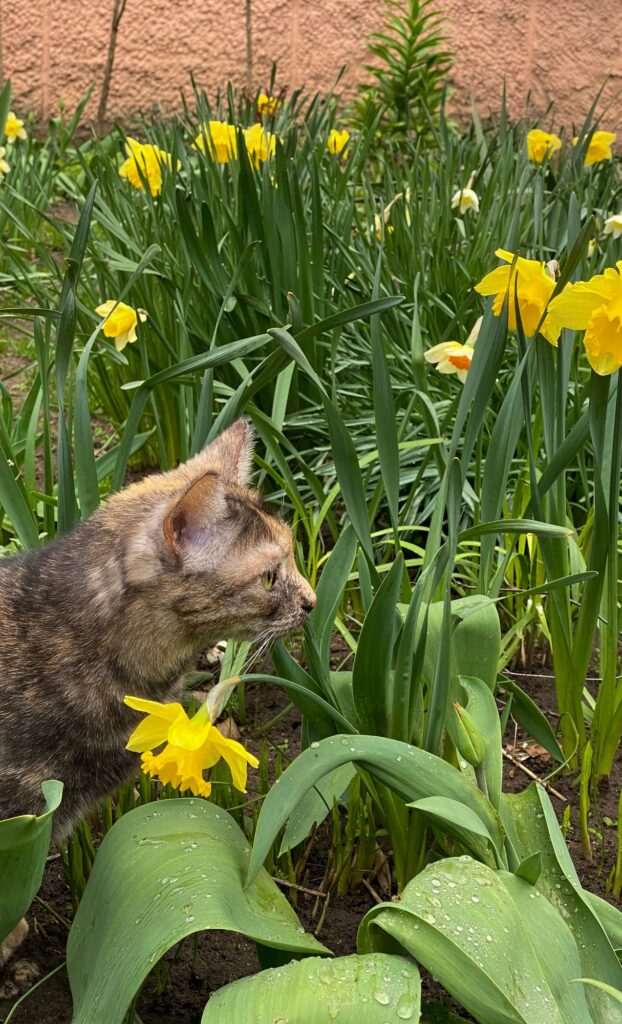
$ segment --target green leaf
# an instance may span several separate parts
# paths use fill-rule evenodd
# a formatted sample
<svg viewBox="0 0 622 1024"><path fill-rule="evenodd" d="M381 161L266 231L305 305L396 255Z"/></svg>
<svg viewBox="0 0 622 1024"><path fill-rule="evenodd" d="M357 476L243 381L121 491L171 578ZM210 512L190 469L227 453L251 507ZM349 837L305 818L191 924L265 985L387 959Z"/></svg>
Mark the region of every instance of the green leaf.
<svg viewBox="0 0 622 1024"><path fill-rule="evenodd" d="M316 784L302 799L290 817L280 847L279 856L303 842L310 833L313 825L320 825L331 811L335 800L341 800L356 773L354 766L347 764L336 769L329 775Z"/></svg>
<svg viewBox="0 0 622 1024"><path fill-rule="evenodd" d="M399 956L372 953L361 956L355 955L328 960L315 957L293 962L284 967L274 968L229 984L211 996L200 1024L240 1024L247 1021L268 1021L274 1024L325 1024L329 1021L336 1021L340 1024L386 1024L387 1019L417 1023L420 1013L420 977L417 968L411 961Z"/></svg>
<svg viewBox="0 0 622 1024"><path fill-rule="evenodd" d="M262 871L245 891L242 887L248 866L248 841L232 818L223 810L202 799L174 799L141 806L119 819L102 843L68 938L67 965L74 1003L73 1024L122 1024L127 1009L155 962L184 937L204 929L234 930L264 945L302 954L325 953L325 948L301 929L295 913L268 874Z"/></svg>
<svg viewBox="0 0 622 1024"><path fill-rule="evenodd" d="M307 623L316 638L322 662L328 664L330 645L335 618L343 597L343 592L351 570L357 546L357 537L351 525L342 531L323 569L316 591L317 603L308 618Z"/></svg>
<svg viewBox="0 0 622 1024"><path fill-rule="evenodd" d="M381 332L381 314L374 314L370 321L371 345L371 364L373 387L373 401L377 443L383 484L392 524L395 528L398 524L400 480L400 471L397 426L391 379ZM379 295L382 266L382 250L380 250L374 278L373 291L374 300Z"/></svg>
<svg viewBox="0 0 622 1024"><path fill-rule="evenodd" d="M535 703L514 681L503 677L500 686L512 694L512 704L511 713L521 727L556 760L561 763L565 760L552 728L548 720Z"/></svg>
<svg viewBox="0 0 622 1024"><path fill-rule="evenodd" d="M584 984L594 986L606 993L614 1000L620 1004L622 1004L622 991L613 988L613 987L595 979L581 978L573 979L577 982L580 982Z"/></svg>
<svg viewBox="0 0 622 1024"><path fill-rule="evenodd" d="M256 876L280 830L305 794L319 781L340 766L351 762L364 768L377 780L393 790L407 802L429 797L445 796L468 807L478 815L497 849L502 849L503 839L498 816L489 801L461 772L439 757L404 742L375 736L351 735L337 735L314 743L297 757L267 794L258 819L249 869L249 882Z"/></svg>
<svg viewBox="0 0 622 1024"><path fill-rule="evenodd" d="M399 904L382 904L368 912L359 929L358 946L361 952L404 949L423 965L480 1024L598 1024L606 1019L591 1017L583 991L570 985L581 965L575 937L562 917L544 897L536 897L529 883L505 871L494 871L466 857L450 858L425 868L404 890Z"/></svg>
<svg viewBox="0 0 622 1024"><path fill-rule="evenodd" d="M481 523L462 531L459 535L459 542L472 539L482 535L504 533L515 533L522 534L531 533L540 537L570 537L574 531L570 528L528 519L504 519Z"/></svg>
<svg viewBox="0 0 622 1024"><path fill-rule="evenodd" d="M52 826L52 816L60 804L64 785L54 779L43 783L41 788L46 805L40 815L24 815L0 821L0 877L2 881L0 888L0 942L8 935L30 907L40 885L49 849Z"/></svg>
<svg viewBox="0 0 622 1024"><path fill-rule="evenodd" d="M475 812L454 800L442 797L430 797L410 803L408 806L420 812L429 823L437 827L445 834L453 837L479 860L491 867L498 866L498 859L495 855L493 840L480 818Z"/></svg>
<svg viewBox="0 0 622 1024"><path fill-rule="evenodd" d="M495 687L501 644L501 635L499 617L494 602L480 594L451 601L451 616L456 622L452 631L451 642L451 673L452 681L451 700L460 699L457 685L458 675L471 676L482 679L491 691ZM424 675L427 680L433 679L436 649L440 642L443 611L443 602L435 602L429 606L426 648L424 667Z"/></svg>
<svg viewBox="0 0 622 1024"><path fill-rule="evenodd" d="M391 673L394 638L399 619L396 608L403 572L403 558L400 553L378 589L363 623L358 642L352 677L355 706L364 731L386 736L392 735L393 688L391 682Z"/></svg>
<svg viewBox="0 0 622 1024"><path fill-rule="evenodd" d="M580 972L573 977L581 975L597 978L616 988L622 989L622 969L608 936L613 927L604 928L589 896L582 888L549 798L542 786L533 783L520 794L504 794L500 808L509 837L520 861L538 852L542 861L542 870L534 891L557 908L575 936L580 956ZM622 1024L622 1012L611 1008L609 1001L602 993L589 991L586 996L596 1022L605 1021L609 1024ZM618 921L622 921L622 914L612 907Z"/></svg>
<svg viewBox="0 0 622 1024"><path fill-rule="evenodd" d="M39 542L39 537L36 525L25 494L23 485L15 476L4 452L0 448L0 505L5 511L21 544L27 549L37 546Z"/></svg>

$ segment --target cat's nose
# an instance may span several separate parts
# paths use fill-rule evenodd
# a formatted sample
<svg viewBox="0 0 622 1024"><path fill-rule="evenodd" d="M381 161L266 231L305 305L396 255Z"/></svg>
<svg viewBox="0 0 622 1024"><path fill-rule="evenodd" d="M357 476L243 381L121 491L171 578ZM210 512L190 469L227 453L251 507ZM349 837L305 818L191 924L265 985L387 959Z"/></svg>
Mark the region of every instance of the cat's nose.
<svg viewBox="0 0 622 1024"><path fill-rule="evenodd" d="M309 587L303 594L301 600L301 607L306 614L310 613L316 605L317 600L315 592Z"/></svg>

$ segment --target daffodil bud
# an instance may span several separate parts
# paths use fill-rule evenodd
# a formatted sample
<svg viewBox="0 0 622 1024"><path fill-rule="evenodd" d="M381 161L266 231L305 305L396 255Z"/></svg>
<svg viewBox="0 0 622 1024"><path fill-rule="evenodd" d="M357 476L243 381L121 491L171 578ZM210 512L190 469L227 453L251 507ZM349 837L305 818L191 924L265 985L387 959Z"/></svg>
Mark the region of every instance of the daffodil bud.
<svg viewBox="0 0 622 1024"><path fill-rule="evenodd" d="M482 764L486 751L486 743L481 731L464 707L457 702L453 704L456 715L454 722L453 739L459 752L466 761L476 768Z"/></svg>

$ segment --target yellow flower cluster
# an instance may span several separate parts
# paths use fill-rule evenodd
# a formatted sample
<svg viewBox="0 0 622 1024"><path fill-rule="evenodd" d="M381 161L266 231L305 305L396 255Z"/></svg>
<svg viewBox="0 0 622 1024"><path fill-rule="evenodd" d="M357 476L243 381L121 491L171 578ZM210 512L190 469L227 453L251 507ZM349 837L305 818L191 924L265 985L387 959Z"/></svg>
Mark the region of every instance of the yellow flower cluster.
<svg viewBox="0 0 622 1024"><path fill-rule="evenodd" d="M509 328L516 328L515 295L517 300L521 321L525 335L532 336L538 331L552 344L557 346L562 328L585 331L584 345L589 363L598 375L609 375L622 367L622 261L586 282L569 283L554 298L555 281L548 267L540 261L526 259L498 249L496 255L506 263L486 275L474 288L478 293L487 296L495 296L492 307L494 315L499 316L507 297Z"/></svg>
<svg viewBox="0 0 622 1024"><path fill-rule="evenodd" d="M129 136L125 146L127 158L119 169L120 176L125 177L134 188L145 190L145 185L152 196L158 196L161 191L163 178L162 173L164 167L172 170L172 158L170 154L151 144L142 144ZM181 164L177 160L176 169L180 168Z"/></svg>
<svg viewBox="0 0 622 1024"><path fill-rule="evenodd" d="M562 147L562 141L559 136L539 129L533 129L527 135L527 150L529 160L539 164L550 157ZM612 159L612 145L616 138L616 133L596 129L591 135L584 158L584 166L588 167L596 163ZM572 145L576 145L581 141L579 137L575 137Z"/></svg>
<svg viewBox="0 0 622 1024"><path fill-rule="evenodd" d="M194 147L198 149L219 163L225 164L236 157L238 153L238 137L236 127L227 122L212 120L202 127L194 142ZM274 154L276 146L276 136L265 129L261 123L257 122L251 128L242 130L243 137L252 166L257 168Z"/></svg>
<svg viewBox="0 0 622 1024"><path fill-rule="evenodd" d="M259 760L236 741L224 737L210 720L209 711L205 703L191 719L180 703L161 703L136 697L126 696L125 703L131 708L147 715L130 736L126 749L142 754L142 768L148 774L181 790L189 790L197 796L209 797L212 784L204 778L204 772L214 766L222 757L230 768L233 786L245 793L248 765L258 768ZM162 750L154 755L154 750L163 746Z"/></svg>

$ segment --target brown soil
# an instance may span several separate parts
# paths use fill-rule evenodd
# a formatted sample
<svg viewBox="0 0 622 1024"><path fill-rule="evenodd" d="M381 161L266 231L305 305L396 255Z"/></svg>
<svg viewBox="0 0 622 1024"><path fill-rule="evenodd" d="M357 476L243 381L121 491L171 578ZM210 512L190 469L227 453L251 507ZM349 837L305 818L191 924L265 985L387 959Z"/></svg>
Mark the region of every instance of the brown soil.
<svg viewBox="0 0 622 1024"><path fill-rule="evenodd" d="M261 969L254 944L234 933L210 932L186 940L168 954L164 962L170 965L170 974L158 988L155 974L148 979L139 998L138 1011L142 1024L155 1024L164 1020L173 1024L197 1024L210 994L223 985ZM71 902L59 858L49 860L42 889L28 915L32 930L18 956L36 962L43 976L63 962ZM577 827L577 795L571 777L557 777L550 785L571 804L571 829L567 837L570 850L584 886L611 900L605 889L606 875L615 859L616 843L615 828L603 824L603 818L617 819L617 796L622 786L622 769L618 761L609 788L603 791L593 814L594 860L588 863L582 856ZM356 932L362 916L374 902L373 894L361 887L340 898L332 896L324 924L318 932L318 918L311 913L316 899L298 894L296 908L303 925L339 956L356 952ZM10 1024L71 1024L71 999L66 972L62 969L28 997L16 1010ZM524 769L544 778L553 767L547 755L510 722L505 739L507 754L521 762L522 768L505 759L505 791L520 791L530 780ZM288 703L277 687L261 686L248 694L249 732L270 721ZM547 675L534 674L515 676L516 680L554 721L553 681ZM300 717L294 710L275 725L270 734L272 742L293 757L299 748ZM312 888L320 887L324 875L327 836L320 836L308 866L305 884ZM444 996L441 988L428 978L424 978L424 997L429 1001L442 1001L453 1015L436 1017L432 1007L426 1020L470 1019ZM566 802L551 792L552 801L561 820ZM0 1000L0 1021L16 1000Z"/></svg>

